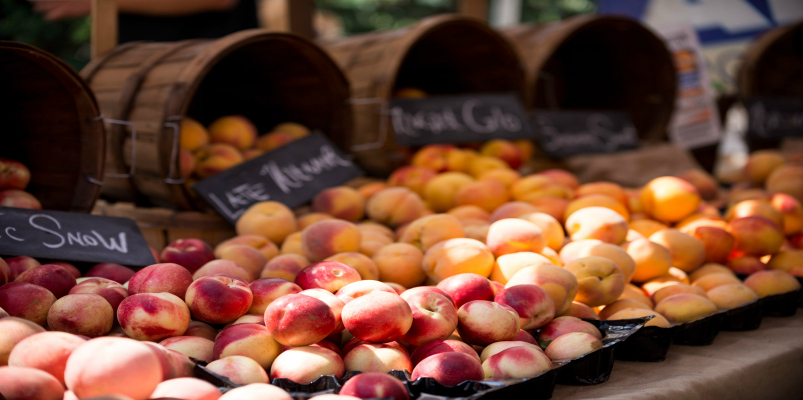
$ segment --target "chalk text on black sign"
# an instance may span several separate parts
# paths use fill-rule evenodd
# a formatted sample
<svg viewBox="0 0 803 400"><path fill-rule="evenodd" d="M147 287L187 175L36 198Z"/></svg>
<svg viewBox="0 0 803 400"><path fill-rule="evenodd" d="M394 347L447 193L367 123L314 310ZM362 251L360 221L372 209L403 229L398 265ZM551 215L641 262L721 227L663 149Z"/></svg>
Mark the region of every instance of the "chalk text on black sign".
<svg viewBox="0 0 803 400"><path fill-rule="evenodd" d="M751 98L746 101L748 111L749 121L748 136L755 137L770 139L780 139L784 137L803 137L803 98Z"/></svg>
<svg viewBox="0 0 803 400"><path fill-rule="evenodd" d="M626 114L615 112L550 111L537 111L534 116L534 124L539 144L544 151L551 156L560 157L591 153L608 153L637 147L638 141L635 129Z"/></svg>

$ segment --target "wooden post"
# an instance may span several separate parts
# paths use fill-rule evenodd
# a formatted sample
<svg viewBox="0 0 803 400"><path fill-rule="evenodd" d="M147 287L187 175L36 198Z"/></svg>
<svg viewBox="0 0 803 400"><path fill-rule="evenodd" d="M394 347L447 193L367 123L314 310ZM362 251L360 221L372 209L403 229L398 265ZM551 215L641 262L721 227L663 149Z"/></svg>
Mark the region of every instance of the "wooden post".
<svg viewBox="0 0 803 400"><path fill-rule="evenodd" d="M316 34L313 25L313 19L315 8L315 4L314 0L263 0L263 20L269 29L287 32L291 32L310 39L315 38Z"/></svg>
<svg viewBox="0 0 803 400"><path fill-rule="evenodd" d="M118 21L117 4L116 0L92 0L91 9L91 58L94 59L116 47L118 40Z"/></svg>
<svg viewBox="0 0 803 400"><path fill-rule="evenodd" d="M489 0L458 0L458 13L465 16L477 19L487 22L488 18Z"/></svg>

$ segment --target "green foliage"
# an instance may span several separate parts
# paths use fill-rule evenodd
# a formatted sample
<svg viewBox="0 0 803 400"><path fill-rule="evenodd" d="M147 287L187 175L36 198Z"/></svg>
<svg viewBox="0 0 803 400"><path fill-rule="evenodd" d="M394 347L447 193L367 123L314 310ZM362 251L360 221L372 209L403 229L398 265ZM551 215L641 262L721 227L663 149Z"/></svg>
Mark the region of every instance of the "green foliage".
<svg viewBox="0 0 803 400"><path fill-rule="evenodd" d="M523 0L522 9L522 22L537 23L543 23L562 20L575 15L593 13L596 11L596 0Z"/></svg>
<svg viewBox="0 0 803 400"><path fill-rule="evenodd" d="M55 22L45 21L42 16L34 12L27 1L11 0L0 0L0 13L3 17L0 21L0 40L8 40L27 43L52 53L66 62L78 71L89 61L90 22L88 18L73 19Z"/></svg>
<svg viewBox="0 0 803 400"><path fill-rule="evenodd" d="M402 27L415 23L419 19L435 14L446 13L452 13L456 11L455 1L451 0L317 0L316 5L318 9L329 11L338 15L342 19L345 35Z"/></svg>

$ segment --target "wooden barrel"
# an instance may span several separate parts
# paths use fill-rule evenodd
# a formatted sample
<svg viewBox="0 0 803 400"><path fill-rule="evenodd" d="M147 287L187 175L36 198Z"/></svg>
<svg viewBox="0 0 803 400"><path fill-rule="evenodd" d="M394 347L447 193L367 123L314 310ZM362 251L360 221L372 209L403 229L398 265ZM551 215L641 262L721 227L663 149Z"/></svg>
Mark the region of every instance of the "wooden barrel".
<svg viewBox="0 0 803 400"><path fill-rule="evenodd" d="M753 97L790 97L803 98L803 21L789 26L777 28L762 35L747 49L737 74L737 83L739 94L742 99ZM779 147L780 140L757 138L748 138L747 142L751 151L766 148Z"/></svg>
<svg viewBox="0 0 803 400"><path fill-rule="evenodd" d="M623 111L629 114L640 138L646 142L666 141L667 127L675 104L677 79L672 56L660 38L635 20L612 16L578 16L559 22L541 25L523 25L503 30L519 51L527 73L526 98L530 109L585 109Z"/></svg>
<svg viewBox="0 0 803 400"><path fill-rule="evenodd" d="M107 178L104 185L103 197L148 205L185 209L202 208L179 177L177 130L176 122L186 115L207 125L220 116L237 114L247 116L263 134L280 122L293 121L322 132L340 146L344 145L351 126L348 83L333 61L312 42L292 34L271 32L263 30L246 30L215 40L190 40L175 42L135 42L123 44L87 65L81 72L93 90L106 118L122 121L130 125L110 124L108 130L107 173L118 174L116 178Z"/></svg>
<svg viewBox="0 0 803 400"><path fill-rule="evenodd" d="M391 129L387 109L387 103L395 89L407 87L419 88L430 94L452 94L476 92L513 92L523 95L524 73L515 51L506 39L486 25L478 21L454 15L439 15L424 19L406 28L374 32L320 43L347 75L351 88L354 113L354 130L349 142L349 149L368 172L382 176L403 163L409 154L409 150L396 145Z"/></svg>
<svg viewBox="0 0 803 400"><path fill-rule="evenodd" d="M31 171L31 182L26 190L37 198L45 209L79 212L89 212L100 194L103 170L105 138L103 125L97 118L100 114L97 103L91 91L75 70L54 56L32 46L20 43L0 41L0 120L4 124L0 140L0 157L17 160L25 164Z"/></svg>

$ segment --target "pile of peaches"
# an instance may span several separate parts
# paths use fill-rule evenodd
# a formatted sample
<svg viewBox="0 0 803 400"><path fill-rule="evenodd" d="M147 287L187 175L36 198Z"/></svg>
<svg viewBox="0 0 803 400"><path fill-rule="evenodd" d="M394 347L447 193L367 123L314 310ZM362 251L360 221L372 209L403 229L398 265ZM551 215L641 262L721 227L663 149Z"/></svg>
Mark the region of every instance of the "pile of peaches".
<svg viewBox="0 0 803 400"><path fill-rule="evenodd" d="M403 383L386 372L406 369L413 378L432 377L445 386L471 380L529 378L551 369L554 361L576 358L602 347L600 330L582 319L619 319L655 315L647 324L668 327L755 302L758 298L801 290L797 278L803 276L803 168L770 151L753 154L745 168L745 180L724 193L709 175L695 170L678 177L660 176L637 190L606 182L581 183L569 172L554 169L522 177L515 169L533 153L526 143L495 140L475 150L443 145L425 146L412 157L412 165L397 169L386 181L375 181L356 188L341 186L324 190L314 198L308 211L296 213L278 202L261 202L248 209L236 223L237 236L212 247L198 239L180 239L154 255L159 263L137 271L115 264L99 264L83 275L66 263L41 264L30 257L12 257L0 263L0 294L0 340L0 372L0 392L7 398L35 386L41 399L82 398L114 394L135 398L225 399L290 398L269 381L280 377L307 384L324 375L343 376L346 371L362 371L339 391L343 396L409 398ZM222 395L206 382L192 377L190 358L208 363L206 368L243 386ZM715 205L725 204L724 214Z"/></svg>
<svg viewBox="0 0 803 400"><path fill-rule="evenodd" d="M207 127L192 118L187 117L183 118L180 125L179 158L182 177L193 181L206 178L270 151L309 134L309 129L301 124L291 122L287 122L276 125L270 132L260 135L255 125L247 118L241 115L222 116L215 120Z"/></svg>
<svg viewBox="0 0 803 400"><path fill-rule="evenodd" d="M0 158L0 206L31 209L42 209L41 204L36 198L25 190L29 183L31 178L30 170L21 162L4 158Z"/></svg>

